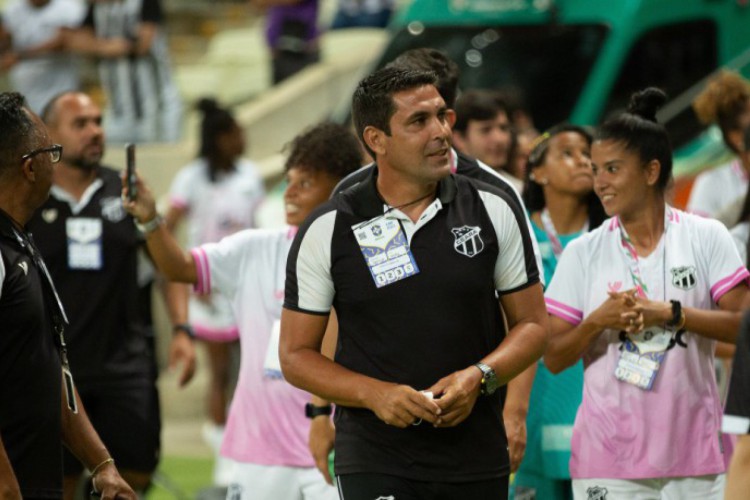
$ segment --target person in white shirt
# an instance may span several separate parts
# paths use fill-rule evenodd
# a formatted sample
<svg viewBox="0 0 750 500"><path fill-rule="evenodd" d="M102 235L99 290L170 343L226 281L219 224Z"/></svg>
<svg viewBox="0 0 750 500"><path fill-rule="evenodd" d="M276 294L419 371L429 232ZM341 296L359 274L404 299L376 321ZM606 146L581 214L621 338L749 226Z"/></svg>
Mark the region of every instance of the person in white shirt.
<svg viewBox="0 0 750 500"><path fill-rule="evenodd" d="M743 141L743 131L750 123L750 83L735 72L723 71L710 81L703 92L697 96L693 103L693 107L700 120L706 125L715 124L720 128L725 145L734 156L729 162L702 173L695 180L687 206L688 211L707 217L715 218L728 215L723 213L744 196L748 188L748 171L749 165L742 161L741 156L745 149Z"/></svg>
<svg viewBox="0 0 750 500"><path fill-rule="evenodd" d="M11 86L16 90L24 93L30 109L39 114L52 98L66 91L78 90L80 85L79 70L79 62L74 55L60 51L64 37L64 31L78 27L85 15L84 2L79 0L12 0L3 12L0 33L5 50L0 61L3 70L7 70Z"/></svg>
<svg viewBox="0 0 750 500"><path fill-rule="evenodd" d="M555 373L583 358L584 368L584 396L573 429L570 467L575 499L596 498L619 499L643 498L720 499L723 493L726 458L732 447L720 434L722 408L714 374L714 352L717 341L735 343L740 319L739 311L748 300L747 272L725 227L719 222L677 210L665 204L665 191L671 179L672 153L666 129L655 121L656 111L667 99L662 91L651 88L635 94L627 111L604 124L598 131L592 149L594 188L611 220L567 245L546 294L552 336L543 361Z"/></svg>
<svg viewBox="0 0 750 500"><path fill-rule="evenodd" d="M337 182L361 165L361 151L357 140L346 127L333 124L321 124L303 133L293 141L286 165L287 186L284 197L288 227L274 229L251 229L240 231L215 243L204 244L187 253L182 251L157 214L153 199L147 187L139 181L137 202L126 203L127 208L144 226L149 249L158 268L171 280L194 284L198 292L221 291L231 303L239 330L241 350L240 374L229 412L221 454L233 461L228 497L233 500L332 500L337 498L336 489L328 485L316 466L306 444L310 426L305 410L309 395L287 383L283 378L278 357L279 325L284 297L287 257L297 228L311 212L326 201Z"/></svg>
<svg viewBox="0 0 750 500"><path fill-rule="evenodd" d="M262 179L255 164L242 156L245 150L245 132L229 111L220 107L214 99L202 99L198 106L203 115L200 127L200 143L198 157L178 172L170 189L170 205L164 219L171 232L184 220L188 223L188 247L193 248L205 243L216 242L240 230L255 227L255 212L265 193ZM189 305L189 323L197 338L202 340L207 352L210 375L208 391L208 420L203 429L204 437L215 453L217 459L214 471L214 484L226 485L227 467L218 453L223 435L229 396L232 348L238 339L238 331L230 302L218 292L203 296L191 295Z"/></svg>

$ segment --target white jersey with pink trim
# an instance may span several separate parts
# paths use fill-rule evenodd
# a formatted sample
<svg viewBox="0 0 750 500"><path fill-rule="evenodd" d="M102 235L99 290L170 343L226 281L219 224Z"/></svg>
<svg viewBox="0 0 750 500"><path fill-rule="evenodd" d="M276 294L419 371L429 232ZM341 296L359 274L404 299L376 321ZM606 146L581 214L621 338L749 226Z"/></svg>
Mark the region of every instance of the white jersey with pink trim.
<svg viewBox="0 0 750 500"><path fill-rule="evenodd" d="M702 173L697 177L691 191L687 207L688 211L702 216L716 218L729 206L738 200L744 197L748 189L748 175L737 159Z"/></svg>
<svg viewBox="0 0 750 500"><path fill-rule="evenodd" d="M188 236L187 246L191 248L209 242L215 242L240 230L254 227L254 218L257 207L264 196L264 186L255 164L249 160L242 158L238 159L233 171L226 173L218 173L216 181L210 182L208 164L204 158L198 158L182 168L177 174L170 189L170 205L187 210Z"/></svg>
<svg viewBox="0 0 750 500"><path fill-rule="evenodd" d="M616 379L614 375L625 336L624 332L605 330L584 353L584 395L574 424L570 469L572 478L606 478L633 479L694 476L723 473L725 468L723 444L720 435L722 411L714 373L715 341L688 331L674 336L651 390L644 390ZM749 276L726 229L717 221L668 208L666 234L648 257L639 259L641 277L651 299L660 301L679 300L685 308L716 309L721 297ZM546 294L547 309L550 313L576 326L605 301L609 290L619 291L634 288L629 261L623 251L618 219L612 218L593 231L572 242L566 247Z"/></svg>
<svg viewBox="0 0 750 500"><path fill-rule="evenodd" d="M310 421L304 416L304 407L310 396L282 379L278 365L278 338L276 334L283 304L287 255L297 228L257 229L241 231L216 243L205 244L191 251L195 261L198 278L195 289L199 294L218 290L230 300L239 329L241 352L239 378L229 411L221 454L237 461L265 465L300 467L314 467L314 462L308 449L307 442Z"/></svg>

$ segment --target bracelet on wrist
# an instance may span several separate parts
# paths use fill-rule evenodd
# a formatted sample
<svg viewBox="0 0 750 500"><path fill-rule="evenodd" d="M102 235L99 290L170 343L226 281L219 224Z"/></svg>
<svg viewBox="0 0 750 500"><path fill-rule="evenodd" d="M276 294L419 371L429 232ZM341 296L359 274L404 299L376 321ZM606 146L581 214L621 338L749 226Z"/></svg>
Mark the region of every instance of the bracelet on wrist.
<svg viewBox="0 0 750 500"><path fill-rule="evenodd" d="M187 334L190 339L194 340L196 336L192 326L186 323L180 323L182 324L177 324L172 327L172 331L173 335L174 335L181 331Z"/></svg>
<svg viewBox="0 0 750 500"><path fill-rule="evenodd" d="M107 465L111 463L112 464L114 464L114 460L111 456L100 463L96 466L95 466L91 472L91 476L94 477Z"/></svg>
<svg viewBox="0 0 750 500"><path fill-rule="evenodd" d="M137 219L134 219L135 225L140 232L145 235L150 233L154 231L162 224L163 220L161 216L157 213L154 218L149 221L144 223L140 223Z"/></svg>

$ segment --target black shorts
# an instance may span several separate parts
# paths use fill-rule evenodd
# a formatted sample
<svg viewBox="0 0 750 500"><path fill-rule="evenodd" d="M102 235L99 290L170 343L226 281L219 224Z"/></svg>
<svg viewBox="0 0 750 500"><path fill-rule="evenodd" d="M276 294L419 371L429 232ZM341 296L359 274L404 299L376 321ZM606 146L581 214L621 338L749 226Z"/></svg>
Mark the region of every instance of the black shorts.
<svg viewBox="0 0 750 500"><path fill-rule="evenodd" d="M150 473L156 469L160 454L160 437L161 425L158 393L154 381L144 380L140 382L128 382L128 386L77 387L89 418L120 470ZM65 448L64 453L64 474L68 476L79 475L85 467Z"/></svg>
<svg viewBox="0 0 750 500"><path fill-rule="evenodd" d="M379 498L393 498L399 500L455 500L460 499L483 500L508 500L508 476L488 480L469 482L424 482L383 474L348 474L337 477L340 500L371 500Z"/></svg>

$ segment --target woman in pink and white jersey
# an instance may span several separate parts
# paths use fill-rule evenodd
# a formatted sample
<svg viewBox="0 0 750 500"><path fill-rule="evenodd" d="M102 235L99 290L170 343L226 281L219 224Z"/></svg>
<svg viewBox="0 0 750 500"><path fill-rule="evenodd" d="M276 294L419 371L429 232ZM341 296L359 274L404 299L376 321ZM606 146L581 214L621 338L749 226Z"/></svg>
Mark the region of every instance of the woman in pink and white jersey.
<svg viewBox="0 0 750 500"><path fill-rule="evenodd" d="M148 188L139 182L138 201L126 203L126 207L146 228L147 245L156 265L168 279L193 284L199 293L221 291L229 301L239 329L241 356L239 379L231 404L220 454L231 460L228 498L235 500L333 500L337 498L336 488L327 484L308 449L309 420L304 409L311 396L286 382L282 375L278 356L279 324L284 296L287 257L298 225L315 209L327 200L338 181L361 166L361 150L358 141L346 127L334 124L321 124L297 136L292 142L285 169L287 184L284 197L288 227L273 229L251 229L240 231L217 242L203 244L189 252L183 252L161 222Z"/></svg>
<svg viewBox="0 0 750 500"><path fill-rule="evenodd" d="M748 298L747 272L726 229L718 222L680 211L666 205L665 192L672 178L671 145L665 128L656 122L656 110L667 100L662 90L650 88L633 95L628 111L606 122L598 131L592 149L594 187L610 219L566 247L546 294L552 333L544 360L550 371L557 372L583 358L584 368L584 395L573 429L570 467L575 498L633 499L640 498L721 499L723 492L727 446L720 433L722 411L713 369L715 342L735 342L743 302Z"/></svg>

